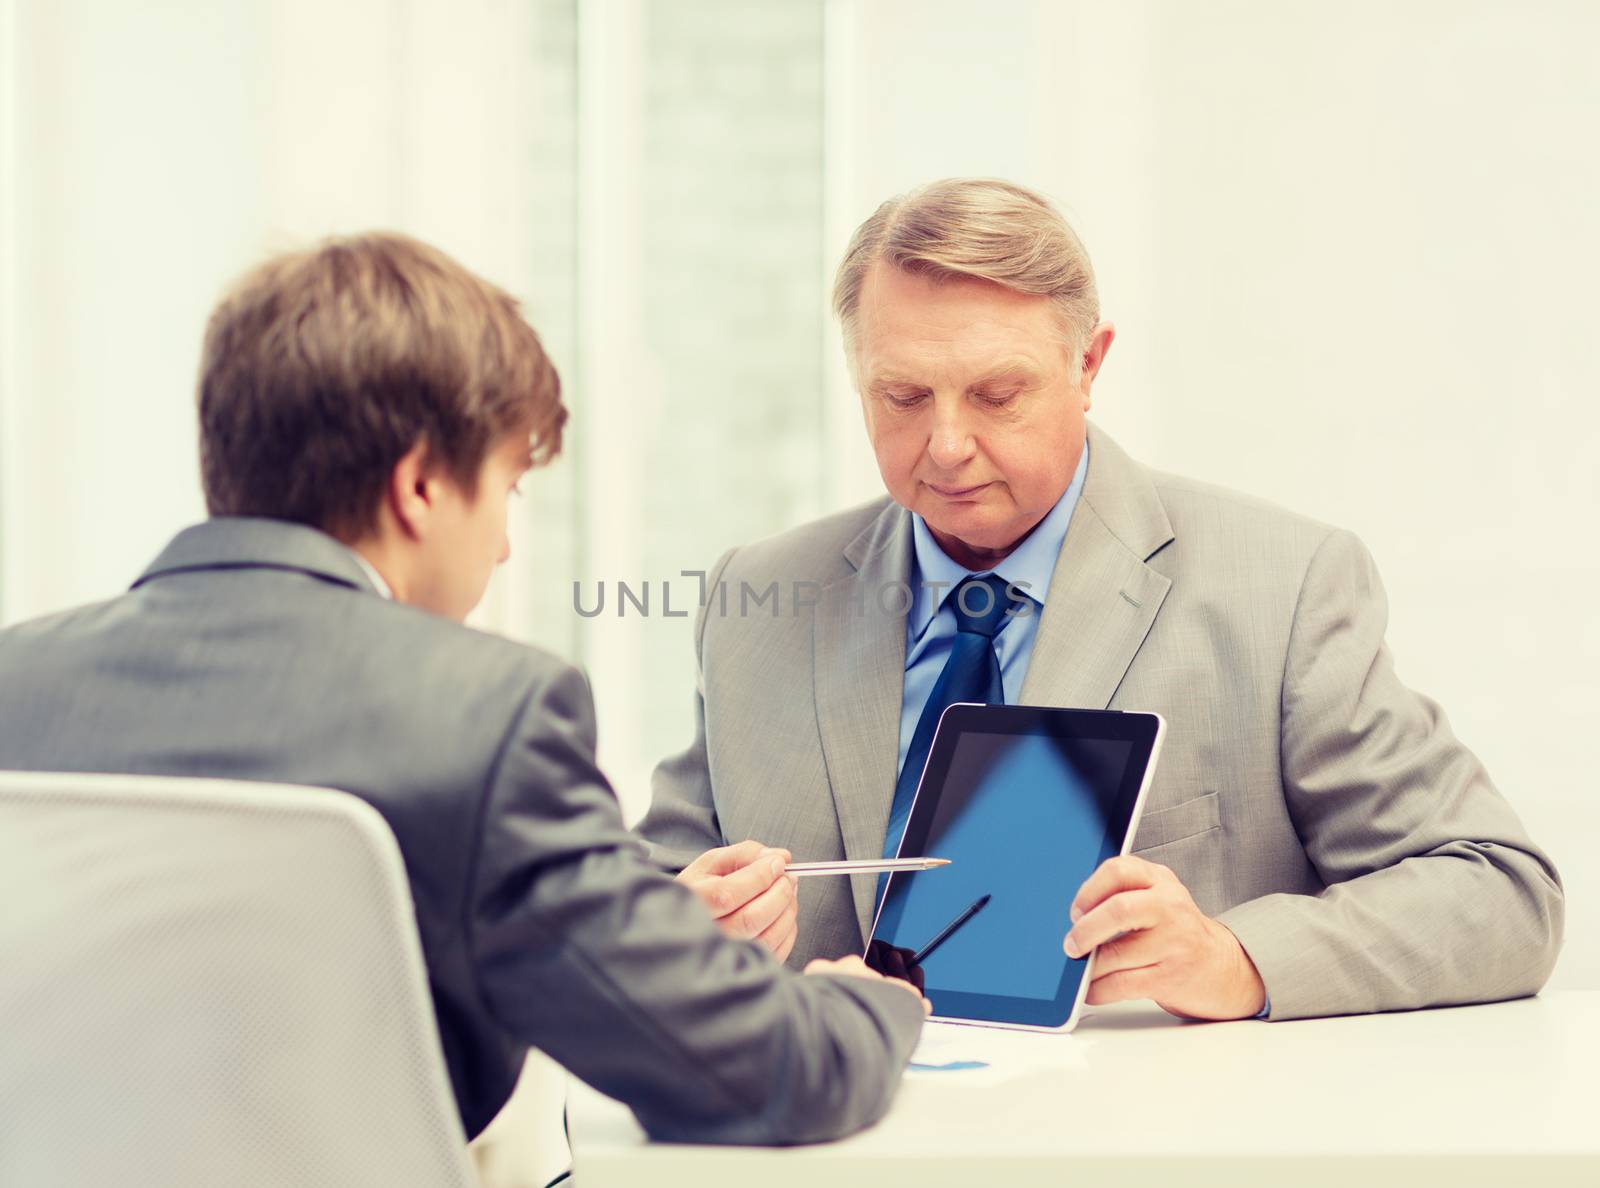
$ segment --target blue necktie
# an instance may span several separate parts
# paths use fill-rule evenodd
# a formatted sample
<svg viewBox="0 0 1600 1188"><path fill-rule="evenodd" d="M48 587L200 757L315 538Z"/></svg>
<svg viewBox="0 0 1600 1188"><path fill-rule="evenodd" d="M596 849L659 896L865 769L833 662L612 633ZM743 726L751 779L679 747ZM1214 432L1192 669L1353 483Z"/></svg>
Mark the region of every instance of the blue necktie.
<svg viewBox="0 0 1600 1188"><path fill-rule="evenodd" d="M964 579L947 598L956 618L957 630L949 656L936 681L919 718L896 785L884 843L884 857L893 857L897 853L941 713L952 703L1004 704L1004 695L1000 668L992 639L1007 620L1006 611L1021 600L1008 598L1006 580L992 574ZM879 878L878 897L880 904L888 875Z"/></svg>

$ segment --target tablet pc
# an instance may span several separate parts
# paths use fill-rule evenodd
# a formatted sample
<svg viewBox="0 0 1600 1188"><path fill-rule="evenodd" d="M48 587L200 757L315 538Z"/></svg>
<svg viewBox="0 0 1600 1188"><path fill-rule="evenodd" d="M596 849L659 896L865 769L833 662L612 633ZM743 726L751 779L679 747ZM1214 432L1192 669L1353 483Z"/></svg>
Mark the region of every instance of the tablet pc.
<svg viewBox="0 0 1600 1188"><path fill-rule="evenodd" d="M1070 960L1062 949L1075 893L1103 860L1129 851L1166 726L1157 714L1041 707L953 704L941 716L898 853L949 858L952 865L930 871L892 874L870 938L910 953L928 950L921 964L934 1017L950 1021L1043 1030L1068 1030L1074 1026L1089 984L1092 955ZM953 923L953 931L927 949Z"/></svg>

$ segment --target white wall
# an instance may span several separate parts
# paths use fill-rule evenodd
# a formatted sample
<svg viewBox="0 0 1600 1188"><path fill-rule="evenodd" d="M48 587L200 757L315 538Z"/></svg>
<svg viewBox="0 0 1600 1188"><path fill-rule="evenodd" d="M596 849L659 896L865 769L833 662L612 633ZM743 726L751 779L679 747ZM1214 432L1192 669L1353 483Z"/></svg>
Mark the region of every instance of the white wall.
<svg viewBox="0 0 1600 1188"><path fill-rule="evenodd" d="M12 151L6 160L15 245L5 270L10 303L0 342L7 369L0 395L0 613L9 622L120 592L178 528L202 516L192 399L204 318L226 283L267 253L337 232L388 226L429 238L519 293L526 271L526 172L501 135L498 112L529 120L526 19L522 5L485 0L441 6L370 0L328 5L302 0L217 4L196 0L150 5L15 0Z"/></svg>
<svg viewBox="0 0 1600 1188"><path fill-rule="evenodd" d="M836 246L883 196L936 176L997 172L1044 187L1068 210L1096 262L1105 311L1120 333L1096 393L1096 419L1145 461L1270 498L1358 532L1376 555L1391 593L1393 647L1402 678L1440 701L1565 875L1569 898L1568 944L1554 984L1600 986L1600 877L1585 850L1600 834L1591 740L1600 717L1600 557L1590 545L1600 507L1600 354L1594 345L1600 253L1600 156L1593 149L1600 76L1591 68L1600 10L1586 3L1090 3L886 1L851 9L849 82L858 95L853 140L835 163ZM859 453L847 487L874 489L869 458Z"/></svg>

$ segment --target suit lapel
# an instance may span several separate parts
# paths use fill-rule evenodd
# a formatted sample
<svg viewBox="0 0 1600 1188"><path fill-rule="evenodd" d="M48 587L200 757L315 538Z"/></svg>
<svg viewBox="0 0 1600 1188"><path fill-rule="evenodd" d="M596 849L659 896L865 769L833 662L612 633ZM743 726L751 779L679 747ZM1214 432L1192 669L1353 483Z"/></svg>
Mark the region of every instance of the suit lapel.
<svg viewBox="0 0 1600 1188"><path fill-rule="evenodd" d="M1174 538L1171 527L1149 474L1092 424L1088 431L1090 462L1084 490L1056 564L1021 696L1024 704L1101 708L1107 707L1155 620L1172 583L1145 562ZM882 612L879 592L909 587L912 553L909 513L888 500L883 511L844 551L855 571L822 591L813 622L814 695L822 745L846 857L853 860L880 858L896 778L905 663L905 615ZM852 891L862 937L870 929L877 876L852 876Z"/></svg>
<svg viewBox="0 0 1600 1188"><path fill-rule="evenodd" d="M1091 427L1089 433L1090 462L1083 495L1074 515L1055 567L1021 695L1022 704L1105 709L1152 626L1170 587L1170 580L1144 563L1174 536L1151 480L1111 439Z"/></svg>
<svg viewBox="0 0 1600 1188"><path fill-rule="evenodd" d="M1051 583L1021 695L1023 704L1105 709L1151 627L1170 586L1170 581L1135 558L1109 531L1092 506L1080 505L1075 514Z"/></svg>
<svg viewBox="0 0 1600 1188"><path fill-rule="evenodd" d="M890 502L881 515L845 551L857 570L823 591L814 617L814 689L820 735L846 856L853 860L880 858L896 779L905 658L905 618L892 591L909 588L911 541L908 512ZM870 926L877 876L850 876L863 938ZM892 609L884 612L880 594Z"/></svg>

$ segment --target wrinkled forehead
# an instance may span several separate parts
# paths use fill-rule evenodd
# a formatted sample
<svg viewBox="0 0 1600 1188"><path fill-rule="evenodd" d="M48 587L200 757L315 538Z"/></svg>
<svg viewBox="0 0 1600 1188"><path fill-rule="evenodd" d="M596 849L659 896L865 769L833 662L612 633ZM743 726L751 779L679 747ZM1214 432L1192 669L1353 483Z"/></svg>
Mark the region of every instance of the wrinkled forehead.
<svg viewBox="0 0 1600 1188"><path fill-rule="evenodd" d="M1055 305L1047 297L1027 295L984 280L935 278L907 272L880 262L870 270L864 284L849 347L858 383L864 386L893 382L970 384L984 379L1045 381L1069 368L1070 358Z"/></svg>

